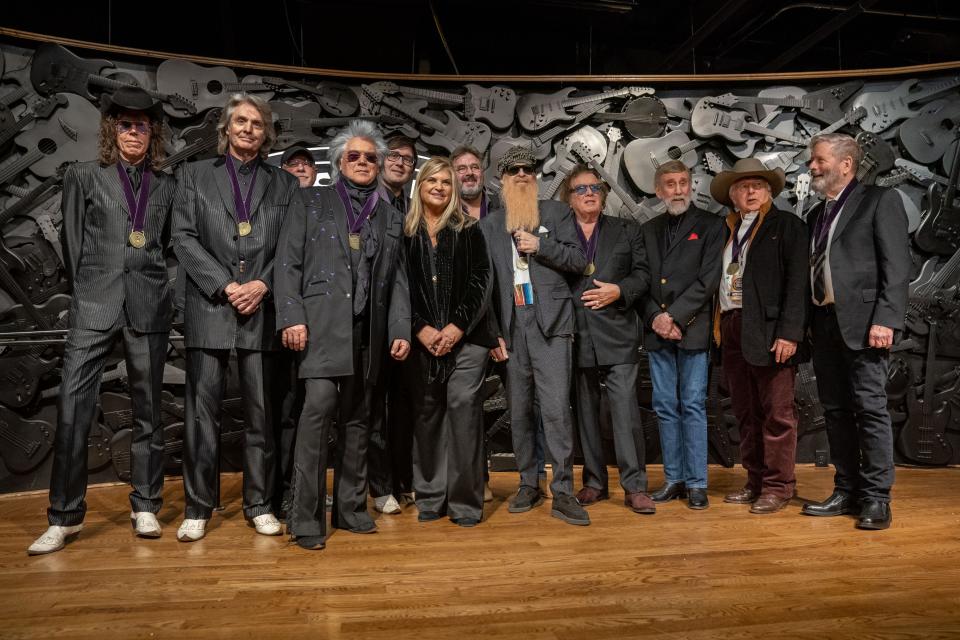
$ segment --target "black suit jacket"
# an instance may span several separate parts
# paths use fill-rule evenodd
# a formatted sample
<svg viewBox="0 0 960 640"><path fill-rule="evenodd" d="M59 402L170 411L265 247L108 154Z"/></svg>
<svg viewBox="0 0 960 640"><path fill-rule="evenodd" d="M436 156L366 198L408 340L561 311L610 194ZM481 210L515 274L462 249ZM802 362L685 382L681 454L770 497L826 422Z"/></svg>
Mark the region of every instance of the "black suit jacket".
<svg viewBox="0 0 960 640"><path fill-rule="evenodd" d="M602 216L595 259L595 272L591 275L569 274L576 316L577 367L588 367L632 363L637 361L640 336L636 304L649 289L649 273L644 245L639 225L635 221L609 216ZM594 280L619 285L622 297L614 304L597 309L586 309L581 297L586 290L596 288ZM588 339L592 342L596 358L578 348Z"/></svg>
<svg viewBox="0 0 960 640"><path fill-rule="evenodd" d="M539 236L539 251L529 259L529 270L535 301L535 312L540 329L546 337L565 335L574 336L575 321L571 290L563 273L582 273L586 266L586 260L575 233L572 211L567 204L555 201L540 201L540 227L535 235ZM514 311L514 274L513 237L505 228L505 210L499 209L488 214L479 224L485 238L492 265L492 297L490 319L491 331L504 339L508 347Z"/></svg>
<svg viewBox="0 0 960 640"><path fill-rule="evenodd" d="M303 190L304 204L292 208L282 227L274 276L278 330L303 323L308 327L308 342L299 367L299 378L350 376L354 374L353 328L354 324L353 299L354 286L348 244L349 233L343 204L333 187L314 187ZM393 339L410 340L410 305L403 246L402 217L385 199L380 199L369 218L380 246L371 266L368 304L369 322L369 365L365 375L368 381L375 382Z"/></svg>
<svg viewBox="0 0 960 640"><path fill-rule="evenodd" d="M802 220L791 213L772 208L767 213L749 245L743 277L742 322L741 348L745 361L756 366L776 366L775 356L770 350L777 338L798 342L798 351L784 366L794 365L805 360L808 353L803 347L809 296L809 239L806 226ZM725 242L729 242L732 231L728 223L725 229Z"/></svg>
<svg viewBox="0 0 960 640"><path fill-rule="evenodd" d="M73 288L69 319L71 327L103 331L113 327L125 306L130 326L139 332L163 332L169 330L172 311L172 296L164 255L169 243L170 210L174 199L175 181L170 175L152 172L144 230L146 245L142 248L134 248L127 242L132 226L126 198L115 165L101 166L95 161L73 164L65 174L63 184L61 241L67 275Z"/></svg>
<svg viewBox="0 0 960 640"><path fill-rule="evenodd" d="M844 341L849 348L859 350L869 347L869 327L874 324L898 330L904 327L911 262L909 251L908 221L901 199L895 191L874 186L856 185L847 198L837 220L829 251L829 258L837 318ZM824 207L821 202L813 208L808 216L808 224L812 235Z"/></svg>
<svg viewBox="0 0 960 640"><path fill-rule="evenodd" d="M719 285L723 243L723 218L690 205L673 240L664 253L659 246L667 231L668 213L662 214L644 224L641 229L650 272L650 289L642 304L642 319L645 329L644 345L647 350L657 350L668 343L652 330L652 320L663 311L668 311L681 330L683 337L677 346L690 350L708 349L710 342L712 301Z"/></svg>
<svg viewBox="0 0 960 640"><path fill-rule="evenodd" d="M238 235L234 198L223 156L184 165L178 175L179 183L173 217L173 234L175 253L186 276L184 310L185 346L190 348L268 350L276 349L275 316L272 297L268 292L257 311L250 315L242 315L236 312L223 293L224 286L235 281L242 284L258 279L272 288L274 259L281 226L288 207L300 201L299 184L296 178L277 167L261 162L251 201L252 232L246 236ZM240 261L244 261L244 272L240 272Z"/></svg>

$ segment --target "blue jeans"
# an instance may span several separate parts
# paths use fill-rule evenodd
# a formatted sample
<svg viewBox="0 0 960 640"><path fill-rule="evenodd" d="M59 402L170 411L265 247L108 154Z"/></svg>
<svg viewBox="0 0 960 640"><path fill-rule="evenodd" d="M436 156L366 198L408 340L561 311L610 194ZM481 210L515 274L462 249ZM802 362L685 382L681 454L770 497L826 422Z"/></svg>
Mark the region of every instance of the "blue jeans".
<svg viewBox="0 0 960 640"><path fill-rule="evenodd" d="M707 421L705 404L708 380L708 355L706 350L688 350L669 345L648 353L649 368L653 386L653 407L658 417L665 478L670 483L685 483L687 488L707 488Z"/></svg>

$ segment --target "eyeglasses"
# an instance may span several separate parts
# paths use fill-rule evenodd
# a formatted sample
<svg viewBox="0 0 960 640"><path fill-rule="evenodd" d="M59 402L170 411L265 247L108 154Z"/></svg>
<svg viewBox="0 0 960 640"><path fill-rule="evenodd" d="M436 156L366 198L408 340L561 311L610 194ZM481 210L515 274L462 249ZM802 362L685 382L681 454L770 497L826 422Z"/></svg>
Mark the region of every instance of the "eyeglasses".
<svg viewBox="0 0 960 640"><path fill-rule="evenodd" d="M761 191L766 189L768 185L765 181L759 180L754 180L750 181L741 181L736 183L733 187L736 190L741 192L754 191Z"/></svg>
<svg viewBox="0 0 960 640"><path fill-rule="evenodd" d="M362 157L369 163L376 164L378 158L376 153L372 152L348 151L345 156L348 163L357 163Z"/></svg>
<svg viewBox="0 0 960 640"><path fill-rule="evenodd" d="M308 167L313 166L313 162L307 159L303 158L294 158L287 161L284 166L295 168L300 167Z"/></svg>
<svg viewBox="0 0 960 640"><path fill-rule="evenodd" d="M387 153L386 158L387 159L395 163L401 163L407 166L407 167L411 167L415 165L415 158L411 156L407 156L400 153L396 151L392 151Z"/></svg>
<svg viewBox="0 0 960 640"><path fill-rule="evenodd" d="M482 170L479 164L474 163L469 165L459 165L455 167L455 170L458 175L462 175L468 173L478 173Z"/></svg>
<svg viewBox="0 0 960 640"><path fill-rule="evenodd" d="M579 185L573 188L574 192L578 195L582 196L586 194L588 189L594 194L599 194L602 190L602 186L599 182L587 185Z"/></svg>
<svg viewBox="0 0 960 640"><path fill-rule="evenodd" d="M116 126L118 132L125 133L133 129L138 133L144 135L150 133L151 128L149 122L123 120L118 120Z"/></svg>
<svg viewBox="0 0 960 640"><path fill-rule="evenodd" d="M535 175L535 171L533 167L525 165L517 165L506 168L506 173L511 176L517 176L521 171L530 176Z"/></svg>

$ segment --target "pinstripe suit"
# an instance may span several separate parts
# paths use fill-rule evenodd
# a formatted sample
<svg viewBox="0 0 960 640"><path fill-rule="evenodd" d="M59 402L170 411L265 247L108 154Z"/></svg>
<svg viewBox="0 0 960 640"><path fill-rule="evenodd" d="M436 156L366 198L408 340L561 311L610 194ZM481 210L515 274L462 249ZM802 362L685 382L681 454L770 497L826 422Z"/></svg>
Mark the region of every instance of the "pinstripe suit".
<svg viewBox="0 0 960 640"><path fill-rule="evenodd" d="M62 526L79 524L84 519L87 472L87 439L91 423L95 418L102 370L117 338L123 335L134 413L134 434L131 448L133 489L130 495L132 511L160 511L163 476L163 439L160 421L160 395L172 307L164 254L169 242L169 215L175 192L174 178L160 173L152 173L144 231L147 242L143 248L134 248L127 242L131 229L130 212L115 165L101 166L95 161L75 164L65 173L62 203L63 221L61 237L67 274L73 290L70 312L70 326L65 347L54 458L50 486L49 524Z"/></svg>
<svg viewBox="0 0 960 640"><path fill-rule="evenodd" d="M252 232L246 236L238 235L233 192L223 156L186 165L181 169L172 225L175 252L186 276L184 311L187 364L184 481L187 519L209 519L216 501L221 405L231 349L236 349L246 420L243 495L243 510L248 519L270 512L275 479L274 460L275 446L265 380L270 378L270 352L276 348L275 317L271 294L265 295L259 309L250 315L239 315L222 291L231 282L244 284L258 279L271 288L273 279L272 272L279 231L289 205L300 202L298 180L281 169L260 162L251 202Z"/></svg>

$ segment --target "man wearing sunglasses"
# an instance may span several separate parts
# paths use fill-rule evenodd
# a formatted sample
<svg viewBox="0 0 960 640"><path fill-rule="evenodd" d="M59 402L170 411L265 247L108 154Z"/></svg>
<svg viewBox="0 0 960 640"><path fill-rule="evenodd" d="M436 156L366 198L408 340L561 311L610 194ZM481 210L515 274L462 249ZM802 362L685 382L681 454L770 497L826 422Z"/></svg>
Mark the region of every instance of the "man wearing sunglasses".
<svg viewBox="0 0 960 640"><path fill-rule="evenodd" d="M492 306L487 316L500 345L490 352L495 361L505 361L514 453L520 473L520 487L509 503L509 512L516 513L528 511L541 503L543 498L539 488L536 449L537 422L533 418L533 406L539 403L545 438L545 447L552 464L552 515L570 524L589 525L590 518L573 496L573 421L569 403L569 396L574 328L574 308L565 274L582 273L587 266L586 258L577 240L572 213L568 205L553 201L538 201L534 155L527 147L516 146L505 152L498 165L503 185L503 208L493 211L479 223L484 234L493 267Z"/></svg>
<svg viewBox="0 0 960 640"><path fill-rule="evenodd" d="M263 162L276 136L270 106L257 96L236 94L227 101L218 125L218 157L183 165L178 177L178 193L173 215L173 235L176 254L186 277L184 318L187 373L185 392L185 450L183 470L186 505L185 518L178 531L178 539L185 542L203 538L206 524L217 506L221 407L231 353L235 351L246 421L243 462L243 511L259 535L279 535L282 527L273 513L276 453L268 380L273 379L273 355L277 348L272 287L275 252L281 224L290 206L301 204L298 181L284 170Z"/></svg>
<svg viewBox="0 0 960 640"><path fill-rule="evenodd" d="M172 289L169 284L165 258L169 241L169 215L175 192L174 178L153 169L163 159L162 106L139 88L122 88L104 97L98 160L72 165L64 176L62 205L63 221L61 232L64 262L72 290L68 332L64 353L58 420L49 493L48 529L27 551L32 555L55 552L81 530L86 510L87 438L96 415L101 373L117 339L123 340L132 399L131 492L131 521L136 535L149 539L161 536L161 527L156 517L162 502L164 450L160 409L163 374L172 309Z"/></svg>
<svg viewBox="0 0 960 640"><path fill-rule="evenodd" d="M638 368L639 328L635 305L648 289L649 275L640 228L634 221L602 215L609 188L594 170L584 165L577 165L562 185L561 196L574 210L577 235L587 259L586 269L582 273L569 275L576 314L575 362L576 366L576 404L579 432L584 459L583 487L577 494L578 503L586 506L609 498L608 477L599 423L601 383L606 386L617 463L626 506L636 513L653 514L656 506L647 494L644 440L636 392Z"/></svg>
<svg viewBox="0 0 960 640"><path fill-rule="evenodd" d="M307 189L304 208L293 209L283 224L275 274L277 321L285 347L302 353L298 376L305 381L306 394L295 443L292 506L287 518L288 528L303 549L317 550L325 547L326 529L324 504L329 437L336 421L337 441L334 462L334 500L331 525L357 533L374 533L377 527L367 511L368 448L374 392L387 352L394 360L403 361L410 352L410 301L403 255L402 216L378 194L377 177L387 147L373 123L355 119L330 142L330 157L334 186Z"/></svg>

